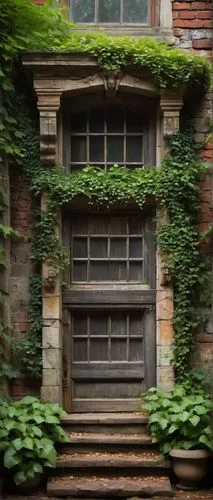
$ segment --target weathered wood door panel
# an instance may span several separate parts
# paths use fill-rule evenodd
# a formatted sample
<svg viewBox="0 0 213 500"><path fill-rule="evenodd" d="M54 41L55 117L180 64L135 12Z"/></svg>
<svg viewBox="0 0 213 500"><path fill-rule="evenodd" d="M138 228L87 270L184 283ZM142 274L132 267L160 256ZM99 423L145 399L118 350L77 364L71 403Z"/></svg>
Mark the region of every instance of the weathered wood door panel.
<svg viewBox="0 0 213 500"><path fill-rule="evenodd" d="M68 374L71 370L72 399L70 409L75 412L104 411L134 411L139 403L141 393L148 387L155 384L155 292L154 288L155 278L155 254L153 232L153 225L150 218L143 219L141 215L97 215L73 216L67 222L66 233L69 237L71 263L69 278L70 286L64 291L63 304L70 312L70 333L69 337L71 358L66 362L70 363Z"/></svg>

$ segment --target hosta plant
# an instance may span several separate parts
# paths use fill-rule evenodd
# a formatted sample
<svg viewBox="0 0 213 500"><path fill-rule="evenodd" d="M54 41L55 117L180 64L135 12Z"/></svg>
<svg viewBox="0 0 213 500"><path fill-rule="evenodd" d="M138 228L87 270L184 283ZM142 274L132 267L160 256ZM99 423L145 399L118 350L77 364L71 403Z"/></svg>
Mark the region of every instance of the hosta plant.
<svg viewBox="0 0 213 500"><path fill-rule="evenodd" d="M155 388L151 388L147 393L142 395L143 407L149 412L149 421L148 426L154 443L158 443L160 449L163 454L168 454L173 448L186 450L193 449L213 449L212 415L213 405L211 398L200 385L192 385L187 383L185 384L176 384L170 392L165 392Z"/></svg>
<svg viewBox="0 0 213 500"><path fill-rule="evenodd" d="M66 434L60 425L60 418L64 416L65 412L56 404L44 404L34 397L28 396L19 401L11 402L4 400L0 400L0 454L5 468L11 470L14 481L17 485L24 482L29 479L34 479L43 472L46 467L55 467L56 461L56 454L55 443L69 441Z"/></svg>

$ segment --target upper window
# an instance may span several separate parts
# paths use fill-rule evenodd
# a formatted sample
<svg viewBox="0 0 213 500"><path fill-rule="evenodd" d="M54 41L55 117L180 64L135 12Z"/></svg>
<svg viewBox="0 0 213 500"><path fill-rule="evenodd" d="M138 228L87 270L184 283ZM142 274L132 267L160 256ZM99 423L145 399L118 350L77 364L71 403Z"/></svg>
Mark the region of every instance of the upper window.
<svg viewBox="0 0 213 500"><path fill-rule="evenodd" d="M70 0L71 10L71 17L74 22L79 23L104 24L110 24L114 23L119 24L132 24L149 25L151 24L152 10L152 0Z"/></svg>
<svg viewBox="0 0 213 500"><path fill-rule="evenodd" d="M87 165L98 166L106 169L114 164L118 164L129 168L143 166L145 162L144 157L144 134L147 127L146 123L146 119L141 113L137 113L132 111L108 106L103 109L92 109L72 116L71 123L71 156L70 161L71 170L75 170L86 166Z"/></svg>

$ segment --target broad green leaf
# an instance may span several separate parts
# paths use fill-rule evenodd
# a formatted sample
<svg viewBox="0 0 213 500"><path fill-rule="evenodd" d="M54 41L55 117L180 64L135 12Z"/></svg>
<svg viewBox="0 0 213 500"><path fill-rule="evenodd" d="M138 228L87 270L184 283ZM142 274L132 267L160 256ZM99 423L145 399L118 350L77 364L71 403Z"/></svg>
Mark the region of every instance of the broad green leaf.
<svg viewBox="0 0 213 500"><path fill-rule="evenodd" d="M40 428L36 426L32 426L32 431L34 435L38 437L42 437L42 432Z"/></svg>
<svg viewBox="0 0 213 500"><path fill-rule="evenodd" d="M41 424L41 423L45 422L45 419L39 415L34 415L34 419L37 424Z"/></svg>
<svg viewBox="0 0 213 500"><path fill-rule="evenodd" d="M178 428L178 426L173 424L169 427L168 432L168 434L171 434L175 432Z"/></svg>
<svg viewBox="0 0 213 500"><path fill-rule="evenodd" d="M0 438L3 438L8 436L9 432L7 429L0 429Z"/></svg>
<svg viewBox="0 0 213 500"><path fill-rule="evenodd" d="M4 466L8 469L10 469L21 463L21 458L17 453L14 447L11 445L7 450L4 455Z"/></svg>
<svg viewBox="0 0 213 500"><path fill-rule="evenodd" d="M202 434L199 438L199 442L201 443L211 450L213 450L213 441L210 439L204 434Z"/></svg>
<svg viewBox="0 0 213 500"><path fill-rule="evenodd" d="M14 476L14 480L16 485L18 485L26 481L27 477L26 473L24 471L21 471L17 472Z"/></svg>
<svg viewBox="0 0 213 500"><path fill-rule="evenodd" d="M60 422L59 418L55 417L57 416L50 415L48 417L47 415L46 422L44 423L51 424L59 424Z"/></svg>
<svg viewBox="0 0 213 500"><path fill-rule="evenodd" d="M27 437L23 440L23 442L22 443L24 448L26 448L30 450L34 449L33 448L33 440L31 438Z"/></svg>
<svg viewBox="0 0 213 500"><path fill-rule="evenodd" d="M160 426L162 430L165 430L168 425L169 422L168 421L166 418L161 418L159 421Z"/></svg>
<svg viewBox="0 0 213 500"><path fill-rule="evenodd" d="M189 420L195 428L196 425L197 426L200 421L200 417L197 415L193 415L193 416L189 418Z"/></svg>
<svg viewBox="0 0 213 500"><path fill-rule="evenodd" d="M35 473L42 474L43 472L43 468L41 464L36 462L32 464L32 466Z"/></svg>
<svg viewBox="0 0 213 500"><path fill-rule="evenodd" d="M0 442L0 451L3 451L7 449L10 445L10 441L3 440L1 441Z"/></svg>
<svg viewBox="0 0 213 500"><path fill-rule="evenodd" d="M13 439L12 443L16 450L18 451L23 448L23 440L22 440L19 438L18 438L14 440Z"/></svg>

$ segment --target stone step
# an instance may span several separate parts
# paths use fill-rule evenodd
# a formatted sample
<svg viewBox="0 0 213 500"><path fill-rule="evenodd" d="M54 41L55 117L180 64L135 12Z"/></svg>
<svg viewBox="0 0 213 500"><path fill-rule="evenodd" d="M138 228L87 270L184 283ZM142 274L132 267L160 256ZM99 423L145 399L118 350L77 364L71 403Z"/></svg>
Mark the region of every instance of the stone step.
<svg viewBox="0 0 213 500"><path fill-rule="evenodd" d="M130 453L102 453L104 452L83 454L77 453L70 453L66 455L62 454L58 456L56 465L57 469L91 469L95 468L96 470L101 468L110 469L122 469L135 470L136 468L154 470L158 469L156 472L163 469L170 469L170 462L163 459L158 451L144 451L139 454Z"/></svg>
<svg viewBox="0 0 213 500"><path fill-rule="evenodd" d="M47 489L48 496L58 497L79 498L88 498L92 499L97 498L106 498L113 497L130 498L134 496L145 497L169 497L173 496L173 493L169 479L163 475L157 477L149 475L145 475L141 477L98 477L92 476L88 478L71 476L68 475L63 477L53 477L48 480Z"/></svg>
<svg viewBox="0 0 213 500"><path fill-rule="evenodd" d="M116 433L112 434L104 433L69 432L68 435L70 439L70 443L63 443L58 445L58 450L64 453L76 452L83 453L94 452L102 450L104 452L108 451L119 452L127 452L132 451L140 453L143 448L150 449L154 447L152 443L151 437L147 434L124 434Z"/></svg>
<svg viewBox="0 0 213 500"><path fill-rule="evenodd" d="M147 427L148 419L146 414L141 412L142 413L95 413L69 414L62 419L62 425L67 432L79 432L83 431L89 433L89 432L96 433L105 433L112 434L117 433L124 434L147 433Z"/></svg>

